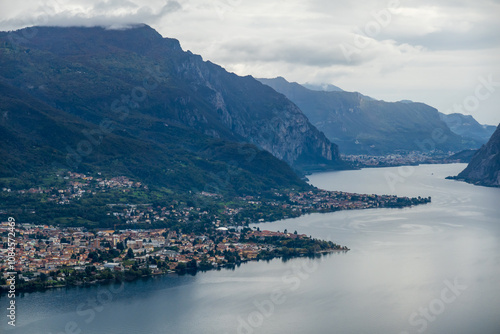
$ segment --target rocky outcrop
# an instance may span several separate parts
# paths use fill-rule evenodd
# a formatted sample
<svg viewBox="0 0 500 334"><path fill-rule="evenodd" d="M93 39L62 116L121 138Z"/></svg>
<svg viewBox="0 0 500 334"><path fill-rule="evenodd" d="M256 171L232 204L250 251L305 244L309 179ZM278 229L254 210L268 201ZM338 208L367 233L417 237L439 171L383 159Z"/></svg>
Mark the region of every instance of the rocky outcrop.
<svg viewBox="0 0 500 334"><path fill-rule="evenodd" d="M478 152L474 156L466 169L459 174L456 179L479 185L500 187L500 124L486 145L480 148Z"/></svg>
<svg viewBox="0 0 500 334"><path fill-rule="evenodd" d="M206 99L211 105L218 120L233 133L264 149L298 169L305 171L344 168L348 166L340 159L337 145L329 141L322 132L317 130L299 108L284 96L250 76L242 77L229 73L219 66L209 62L204 62L201 57L193 55L188 52L177 67L176 75L182 80L187 82L198 91L209 91Z"/></svg>

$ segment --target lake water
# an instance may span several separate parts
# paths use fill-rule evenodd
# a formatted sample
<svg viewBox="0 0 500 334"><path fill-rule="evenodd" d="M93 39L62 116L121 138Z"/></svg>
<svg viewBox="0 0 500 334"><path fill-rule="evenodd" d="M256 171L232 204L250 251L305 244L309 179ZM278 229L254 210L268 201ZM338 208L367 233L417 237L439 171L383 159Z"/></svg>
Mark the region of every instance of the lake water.
<svg viewBox="0 0 500 334"><path fill-rule="evenodd" d="M258 225L261 229L296 231L351 247L351 252L326 255L317 259L276 260L246 263L235 269L200 273L195 276L164 276L117 286L64 289L28 294L17 298L17 325L14 329L7 325L6 310L8 300L5 296L0 299L0 333L89 333L117 334L162 333L378 333L390 334L417 333L500 334L500 189L481 187L444 179L465 169L465 164L449 165L424 165L412 168L385 168L315 174L309 177L311 183L321 188L363 193L394 194L405 196L432 196L432 204L402 209L375 209L308 215L303 217Z"/></svg>

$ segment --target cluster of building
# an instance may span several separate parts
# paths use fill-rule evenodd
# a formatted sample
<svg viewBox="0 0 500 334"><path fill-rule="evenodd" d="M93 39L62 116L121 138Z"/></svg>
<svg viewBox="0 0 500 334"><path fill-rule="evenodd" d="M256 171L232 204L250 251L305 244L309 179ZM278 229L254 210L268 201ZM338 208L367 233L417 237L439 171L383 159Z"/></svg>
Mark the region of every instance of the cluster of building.
<svg viewBox="0 0 500 334"><path fill-rule="evenodd" d="M135 182L124 176L120 176L109 179L100 177L87 176L86 174L69 172L65 176L57 175L57 177L65 181L61 182L65 185L60 187L55 186L44 188L41 187L35 188L16 190L12 190L8 188L3 188L2 191L9 192L16 192L19 194L46 194L47 198L47 201L56 203L62 205L69 204L74 200L79 199L86 195L95 194L99 192L105 192L112 189L120 189L125 192L130 191L130 188L142 188L147 189L147 187L140 182Z"/></svg>
<svg viewBox="0 0 500 334"><path fill-rule="evenodd" d="M221 195L205 192L193 194L189 204L175 200L165 205L139 204L108 204L108 214L116 223L114 229L95 229L90 231L82 227L65 228L25 223L16 227L15 242L15 260L12 268L12 250L5 246L11 242L8 231L12 228L7 221L0 224L0 241L4 246L0 248L0 278L13 270L21 273L25 281L36 280L43 275L48 275L62 269L82 272L91 267L98 271L106 269L125 273L132 268L136 273L138 268L145 269L155 274L177 269L186 263L191 266L215 267L238 261L252 260L263 254L277 254L281 249L265 238L290 240L297 239L307 239L294 244L320 246L306 236L295 233L262 231L249 229L245 224L298 216L305 213L383 207L398 207L426 203L431 199L401 197L386 195L365 195L343 192L313 189L306 191L278 191L271 195L238 197L223 207L208 205L204 198L220 203ZM132 188L147 188L139 182L134 182L123 176L109 179L68 172L64 177L64 188L16 190L23 193L39 193L48 194L45 199L63 205L76 198L101 191L106 192L109 188L127 192ZM205 235L179 232L192 230L193 224L201 224L203 231L213 231ZM149 229L131 229L126 225L143 225ZM65 280L64 274L52 279ZM166 228L153 229L158 226Z"/></svg>
<svg viewBox="0 0 500 334"><path fill-rule="evenodd" d="M428 164L435 163L440 163L452 154L451 152L439 154L435 152L428 152L413 151L396 154L378 155L342 155L342 159L349 162L358 167L388 167L408 165Z"/></svg>
<svg viewBox="0 0 500 334"><path fill-rule="evenodd" d="M87 266L94 266L98 272L107 269L122 271L130 267L136 262L145 264L147 258L154 258L158 261L165 262L167 266L161 269L155 264L148 265L154 274L176 269L179 263L187 263L194 260L197 264L204 262L214 266L219 266L230 262L229 256L237 255L244 260L256 259L261 251L271 251L276 247L270 244L250 242L251 238L263 240L268 237L280 237L292 239L309 237L295 233L264 231L239 228L231 228L219 227L210 235L181 234L167 229L139 230L102 230L91 232L81 228L63 228L23 224L16 232L16 250L14 270L21 273L21 278L28 280L36 280L42 274L48 275L61 268L84 271ZM10 271L8 263L8 250L1 248L0 253L0 272L6 277ZM96 261L92 254L107 253L115 249L116 257L102 262ZM3 222L0 226L1 243L7 242L8 222ZM60 275L57 279L64 280L64 275Z"/></svg>
<svg viewBox="0 0 500 334"><path fill-rule="evenodd" d="M215 207L206 203L220 202L222 195L213 193L203 192L191 195L190 205L180 201L176 201L160 206L144 203L107 204L108 209L107 215L115 220L115 226L132 225L142 225L171 226L171 224L186 223L202 219L213 222L217 225L222 222L232 225L237 225L251 223L273 219L281 219L306 213L395 206L399 199L395 196L361 195L343 192L318 190L318 189L307 191L286 191L276 192L271 196L245 196L239 197L232 201L221 210L210 210ZM107 192L113 190L124 192L135 190L147 190L147 186L123 176L108 178L88 176L80 173L69 172L64 175L56 175L60 180L61 187L34 188L15 191L21 194L44 194L45 202L53 202L60 205L68 204L75 200L93 195L99 192ZM411 202L407 205L421 204L417 202ZM11 191L9 188L3 191Z"/></svg>
<svg viewBox="0 0 500 334"><path fill-rule="evenodd" d="M399 197L391 195L363 195L345 192L316 190L297 192L292 191L283 194L275 193L275 199L265 199L258 196L251 196L239 197L239 204L233 204L233 207L224 207L220 214L206 211L199 207L193 207L178 205L173 205L154 207L149 204L133 204L111 205L112 213L121 223L132 224L156 224L174 220L179 222L187 223L193 215L199 219L203 217L214 222L217 226L223 220L233 224L262 222L267 219L252 216L247 209L258 207L262 208L261 212L265 215L266 207L274 207L285 213L282 218L288 218L288 214L295 216L306 213L335 211L342 210L360 209L397 206L403 199L407 205L421 204L429 201L425 199L412 199L405 197Z"/></svg>
<svg viewBox="0 0 500 334"><path fill-rule="evenodd" d="M361 209L383 207L389 207L396 204L398 201L398 197L391 195L366 195L335 191L331 191L317 190L315 191L297 193L289 193L290 201L294 204L290 204L291 210L299 210L300 212L315 211L325 211L340 210Z"/></svg>

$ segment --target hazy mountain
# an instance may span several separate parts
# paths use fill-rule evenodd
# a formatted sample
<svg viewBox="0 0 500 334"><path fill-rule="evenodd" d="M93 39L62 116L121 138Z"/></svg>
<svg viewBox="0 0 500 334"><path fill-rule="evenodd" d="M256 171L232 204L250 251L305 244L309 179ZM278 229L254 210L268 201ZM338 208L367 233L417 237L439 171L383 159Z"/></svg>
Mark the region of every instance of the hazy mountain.
<svg viewBox="0 0 500 334"><path fill-rule="evenodd" d="M466 169L459 174L455 179L463 180L467 182L482 185L500 187L500 124L486 145L482 146L474 156Z"/></svg>
<svg viewBox="0 0 500 334"><path fill-rule="evenodd" d="M107 30L103 28L78 28L38 27L29 29L29 38L18 39L24 32L0 32L0 102L2 135L0 173L4 176L17 176L24 172L32 173L54 165L82 170L99 168L135 176L177 189L203 186L208 183L220 182L216 178L230 174L234 182L226 187L236 191L282 186L305 185L286 164L270 154L301 170L343 167L337 147L312 125L301 111L285 97L250 77L239 77L210 62L204 62L201 57L182 50L177 40L164 38L148 26L142 25L129 30Z"/></svg>
<svg viewBox="0 0 500 334"><path fill-rule="evenodd" d="M311 90L320 91L343 91L342 89L334 85L328 84L311 84L307 83L301 85Z"/></svg>
<svg viewBox="0 0 500 334"><path fill-rule="evenodd" d="M364 153L373 154L391 153L397 150L417 150L424 151L436 149L446 151L457 151L469 148L476 148L480 145L471 139L464 139L451 131L441 119L437 110L425 104L408 101L391 103L372 99L356 92L348 92L338 91L334 92L314 91L306 88L296 83L290 83L282 78L260 80L286 96L292 101L306 114L310 121L332 141L338 144L342 152L354 154Z"/></svg>
<svg viewBox="0 0 500 334"><path fill-rule="evenodd" d="M490 125L483 125L479 123L470 115L465 115L456 113L450 114L446 114L440 113L440 117L448 126L453 132L463 137L472 139L482 145L486 143L490 138L495 131L497 127Z"/></svg>

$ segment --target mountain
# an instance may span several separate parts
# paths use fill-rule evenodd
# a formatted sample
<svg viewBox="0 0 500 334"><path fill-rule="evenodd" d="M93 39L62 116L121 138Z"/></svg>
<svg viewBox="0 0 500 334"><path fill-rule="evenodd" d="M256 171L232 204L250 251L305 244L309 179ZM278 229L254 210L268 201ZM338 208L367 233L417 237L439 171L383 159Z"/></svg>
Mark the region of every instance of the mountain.
<svg viewBox="0 0 500 334"><path fill-rule="evenodd" d="M201 138L210 137L223 141L253 144L287 163L300 172L324 168L329 169L345 167L338 154L338 148L311 124L299 108L284 96L249 76L240 77L181 48L179 41L163 37L149 26L141 25L125 30L108 30L100 27L88 28L34 27L29 29L30 38L18 38L29 34L24 30L0 33L0 82L8 89L17 89L17 93L74 118L81 128L97 126L105 120L117 125L113 135L157 145L170 145L170 138L163 133L172 126L186 132L195 131ZM85 139L79 131L79 139ZM22 101L24 97L20 95L18 101Z"/></svg>
<svg viewBox="0 0 500 334"><path fill-rule="evenodd" d="M343 91L342 89L334 85L328 84L311 84L305 83L307 84L302 84L302 86L308 89L316 91Z"/></svg>
<svg viewBox="0 0 500 334"><path fill-rule="evenodd" d="M479 150L463 150L452 155L445 159L448 161L457 161L463 163L469 163L473 160L472 159L477 152Z"/></svg>
<svg viewBox="0 0 500 334"><path fill-rule="evenodd" d="M437 110L425 104L406 101L392 103L375 100L356 92L332 91L331 92L310 90L296 83L290 83L280 77L273 79L259 79L263 82L286 96L298 106L306 115L312 123L332 141L338 144L343 152L349 154L381 154L392 153L399 150L410 151L427 151L435 149L445 151L458 151L470 148L476 148L480 145L471 139L465 139L451 131L441 119Z"/></svg>
<svg viewBox="0 0 500 334"><path fill-rule="evenodd" d="M302 173L308 169L339 168L345 166L338 156L338 148L313 126L296 106L285 97L250 77L239 77L210 62L204 62L201 57L182 50L177 40L164 38L148 26L142 25L128 30L107 30L103 28L79 28L35 27L29 29L29 38L20 39L15 36L28 36L25 30L0 33L0 132L2 136L0 147L0 184L12 186L19 182L33 187L50 171L61 169L82 172L103 172L110 176L125 175L173 193L208 190L232 195L255 194L275 188L309 188L288 164Z"/></svg>
<svg viewBox="0 0 500 334"><path fill-rule="evenodd" d="M133 126L120 128L117 123L112 123L116 129L110 131L47 104L27 94L20 89L0 83L0 106L2 110L0 129L2 140L0 147L0 183L11 188L27 188L40 185L40 181L53 171L67 170L89 173L101 172L110 176L125 175L170 192L210 191L232 196L239 194L254 194L274 188L293 187L304 188L304 183L286 163L251 144L237 143L210 137L181 125L168 125L153 117L147 119L148 134L157 139L149 140L133 134Z"/></svg>
<svg viewBox="0 0 500 334"><path fill-rule="evenodd" d="M475 120L473 116L460 114L456 113L450 114L446 114L440 113L440 117L448 126L453 132L465 138L471 139L477 142L481 145L487 143L490 138L495 131L497 127L489 125L482 125Z"/></svg>
<svg viewBox="0 0 500 334"><path fill-rule="evenodd" d="M459 174L456 179L480 185L489 186L500 187L500 124L486 145L482 146L474 156L466 169Z"/></svg>

